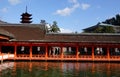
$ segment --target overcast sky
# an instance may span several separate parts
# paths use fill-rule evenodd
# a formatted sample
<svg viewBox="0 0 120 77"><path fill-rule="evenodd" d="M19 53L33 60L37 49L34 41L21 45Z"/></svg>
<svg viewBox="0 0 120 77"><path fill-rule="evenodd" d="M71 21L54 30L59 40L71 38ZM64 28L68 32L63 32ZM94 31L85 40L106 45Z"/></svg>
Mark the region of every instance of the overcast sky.
<svg viewBox="0 0 120 77"><path fill-rule="evenodd" d="M98 23L99 22L106 20L108 18L110 18L120 13L120 0L0 0L0 20L2 20L6 22L13 23L20 23L21 14L25 12L26 6L28 7L28 12L33 15L32 16L33 20L32 18L33 23L38 24L40 23L40 20L46 20L46 22L52 24L53 21L57 21L58 25L61 29L62 30L66 32L76 32L74 31L81 32L82 30L83 29L92 26Z"/></svg>

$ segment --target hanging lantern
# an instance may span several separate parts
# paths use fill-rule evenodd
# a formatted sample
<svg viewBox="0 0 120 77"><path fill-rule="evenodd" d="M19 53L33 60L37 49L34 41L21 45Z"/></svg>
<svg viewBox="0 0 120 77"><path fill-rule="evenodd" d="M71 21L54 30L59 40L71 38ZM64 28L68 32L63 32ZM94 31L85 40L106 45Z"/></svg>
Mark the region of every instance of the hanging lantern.
<svg viewBox="0 0 120 77"><path fill-rule="evenodd" d="M23 45L21 48L21 51L24 51L25 49L25 47Z"/></svg>

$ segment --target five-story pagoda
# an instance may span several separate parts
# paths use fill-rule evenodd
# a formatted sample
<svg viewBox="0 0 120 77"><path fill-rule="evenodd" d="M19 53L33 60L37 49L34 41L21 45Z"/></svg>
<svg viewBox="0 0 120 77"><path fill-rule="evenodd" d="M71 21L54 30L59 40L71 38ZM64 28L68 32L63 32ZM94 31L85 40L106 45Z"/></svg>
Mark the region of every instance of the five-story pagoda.
<svg viewBox="0 0 120 77"><path fill-rule="evenodd" d="M32 14L30 14L27 12L27 8L26 6L26 12L24 13L22 13L21 17L22 15L21 22L22 23L31 23L33 22L29 20L33 19L31 18Z"/></svg>

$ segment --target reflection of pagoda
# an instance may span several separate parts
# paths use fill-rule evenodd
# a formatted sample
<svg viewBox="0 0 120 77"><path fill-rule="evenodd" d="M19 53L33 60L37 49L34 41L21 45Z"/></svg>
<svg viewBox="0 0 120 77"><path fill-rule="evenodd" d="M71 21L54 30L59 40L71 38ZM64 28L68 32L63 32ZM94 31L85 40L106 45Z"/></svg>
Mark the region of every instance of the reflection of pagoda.
<svg viewBox="0 0 120 77"><path fill-rule="evenodd" d="M27 6L26 8L26 12L21 15L22 16L21 21L21 23L32 23L32 21L29 21L33 18L29 18L33 15L32 14L27 13Z"/></svg>

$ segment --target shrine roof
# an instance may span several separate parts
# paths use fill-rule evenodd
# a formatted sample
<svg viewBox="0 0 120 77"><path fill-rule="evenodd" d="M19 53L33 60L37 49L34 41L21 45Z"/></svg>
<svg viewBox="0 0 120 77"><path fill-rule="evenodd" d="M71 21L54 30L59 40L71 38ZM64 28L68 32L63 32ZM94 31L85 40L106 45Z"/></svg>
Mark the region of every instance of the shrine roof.
<svg viewBox="0 0 120 77"><path fill-rule="evenodd" d="M7 37L10 39L13 39L14 37L14 35L5 30L1 28L0 29L0 35Z"/></svg>
<svg viewBox="0 0 120 77"><path fill-rule="evenodd" d="M2 31L0 31L0 33L1 35L3 31L3 33L6 32L5 36L6 35L11 35L11 33L13 37L14 35L14 39L10 41L19 41L34 42L94 42L98 43L96 42L101 43L120 43L120 34L118 33L82 33L78 34L74 33L46 33L45 26L40 24L0 24L0 29L4 30Z"/></svg>
<svg viewBox="0 0 120 77"><path fill-rule="evenodd" d="M109 43L120 43L120 34L119 33L113 34L115 33L81 33L79 34L48 34L45 36L45 40L49 41L64 42L94 42L98 43L96 42L103 43L101 42L106 43L104 42Z"/></svg>
<svg viewBox="0 0 120 77"><path fill-rule="evenodd" d="M43 26L39 24L0 24L0 29L3 29L8 32L14 35L14 39L17 40L39 40L43 39L44 35L44 26Z"/></svg>

